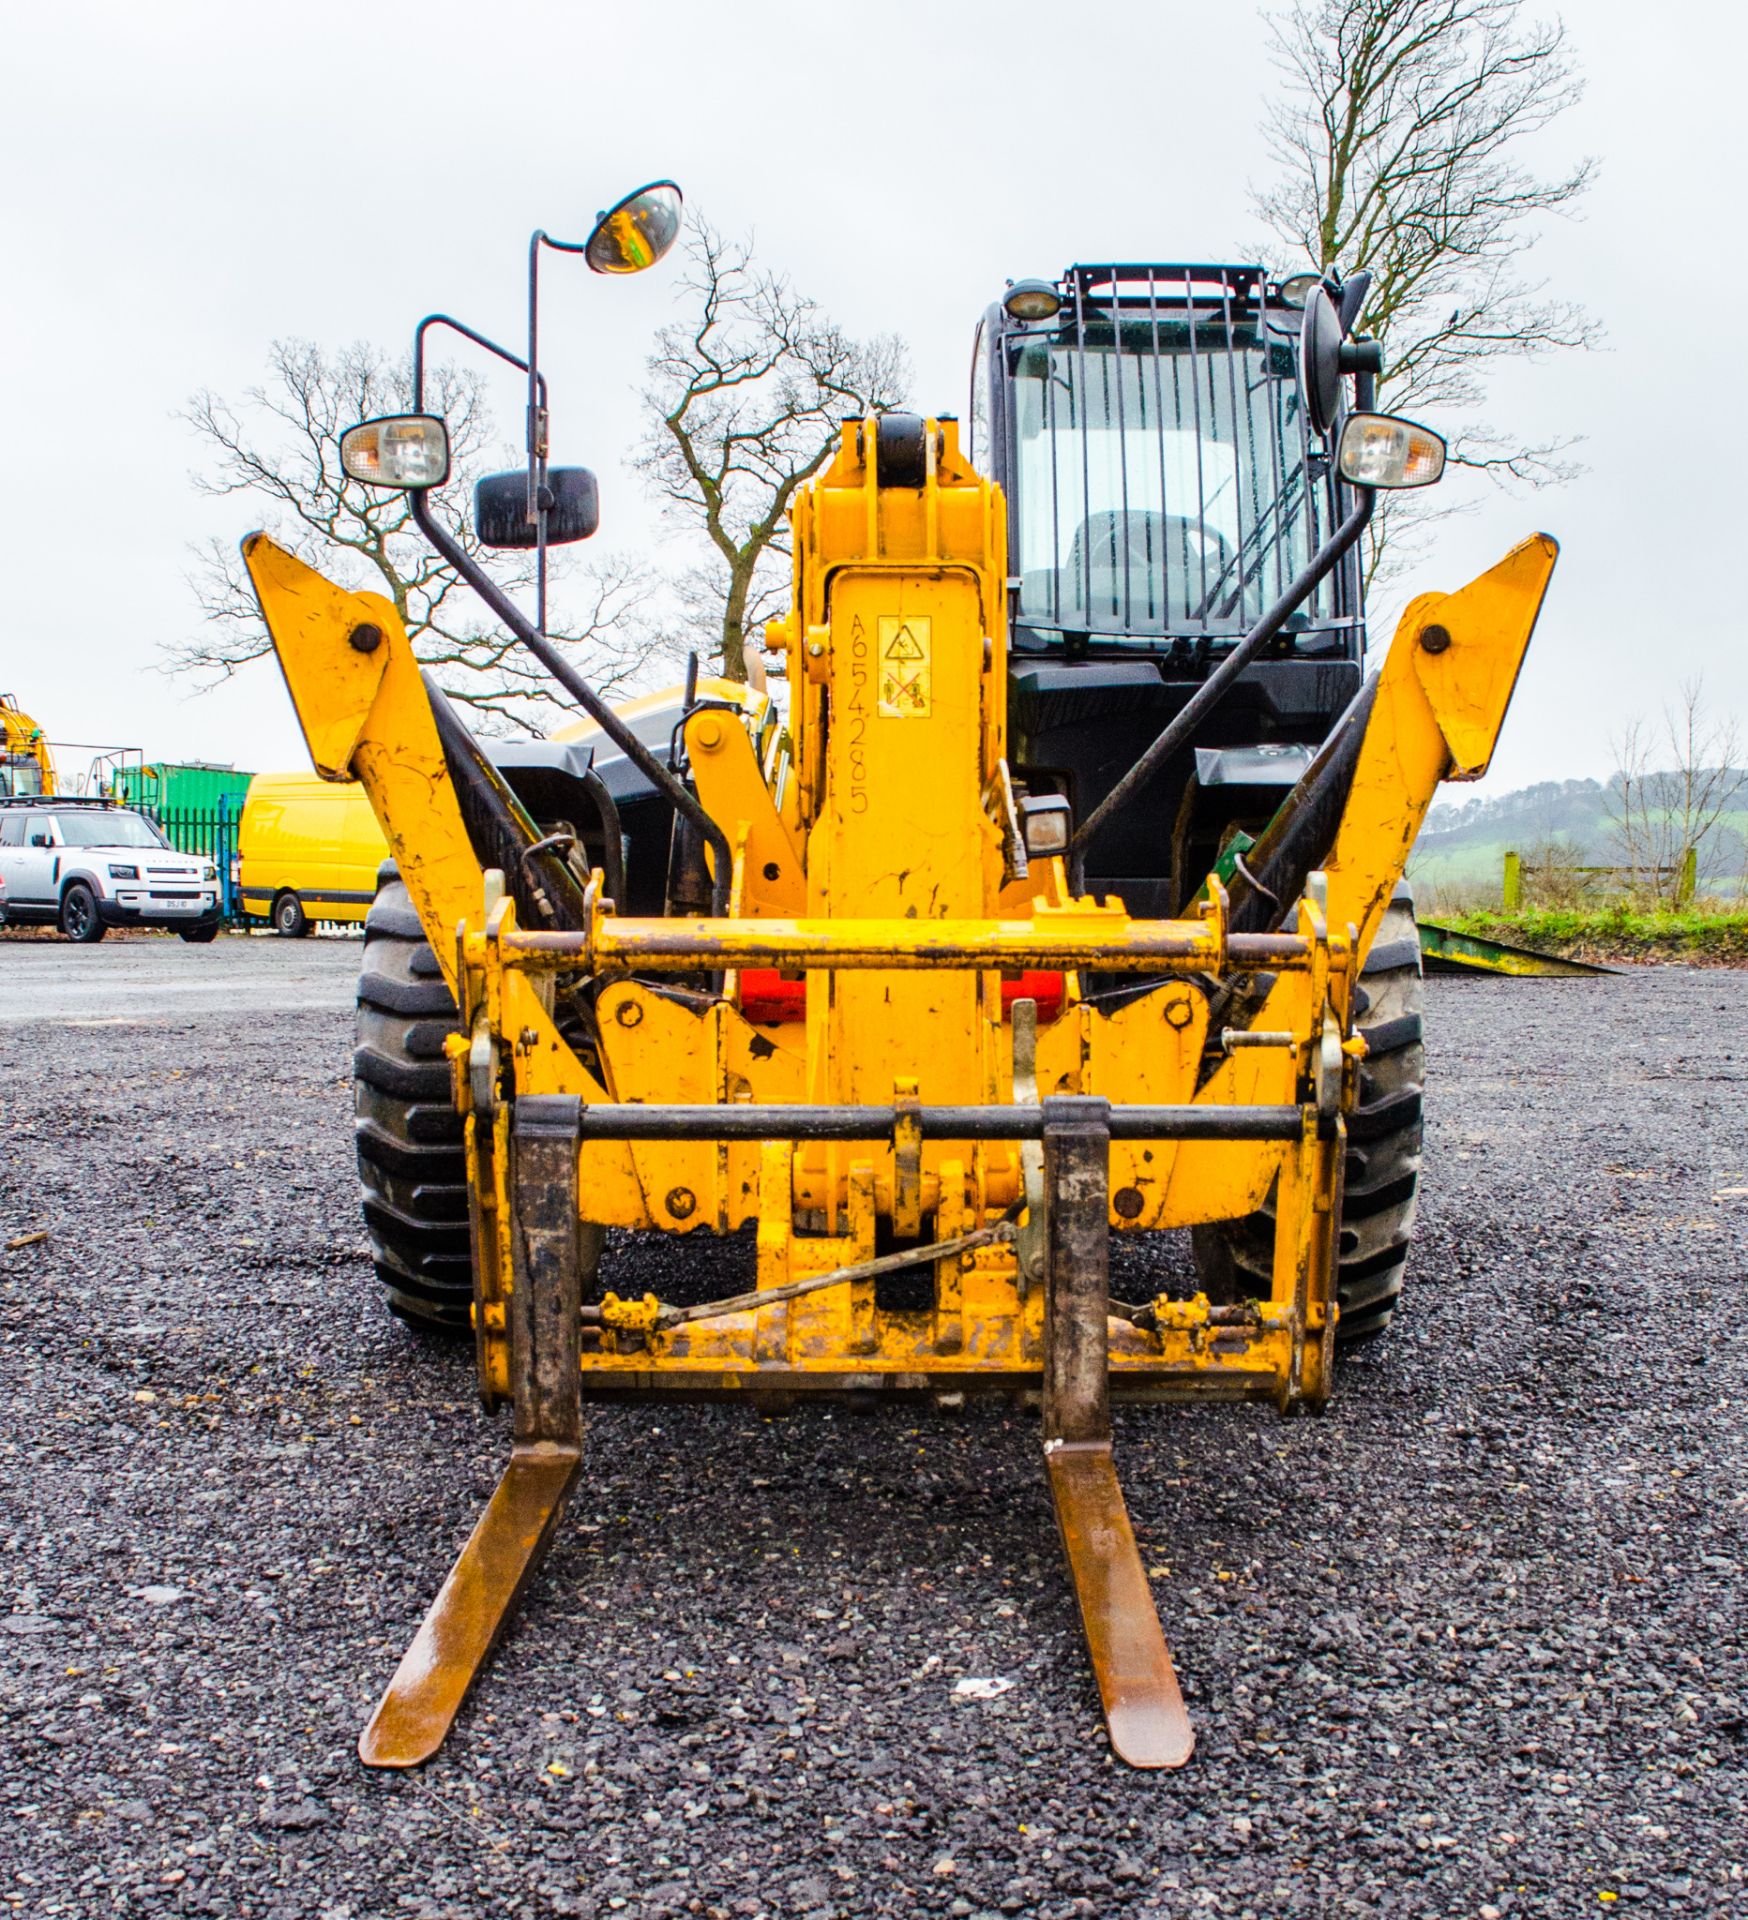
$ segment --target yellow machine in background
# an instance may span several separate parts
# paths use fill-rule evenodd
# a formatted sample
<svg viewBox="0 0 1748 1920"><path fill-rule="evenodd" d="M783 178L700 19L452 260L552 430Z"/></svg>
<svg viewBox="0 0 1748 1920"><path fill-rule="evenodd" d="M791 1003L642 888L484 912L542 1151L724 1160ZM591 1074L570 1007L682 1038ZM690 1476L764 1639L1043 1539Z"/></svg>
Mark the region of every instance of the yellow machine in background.
<svg viewBox="0 0 1748 1920"><path fill-rule="evenodd" d="M14 695L0 693L0 796L52 794L58 792L54 761L43 729L22 711Z"/></svg>
<svg viewBox="0 0 1748 1920"><path fill-rule="evenodd" d="M1038 1396L1044 1458L1114 1751L1137 1767L1182 1765L1193 1741L1112 1463L1110 1398L1258 1400L1286 1411L1322 1405L1332 1389L1345 1128L1364 1044L1355 1027L1356 981L1439 780L1487 765L1555 558L1539 535L1460 592L1415 601L1376 676L1244 867L1247 909L1288 871L1300 878L1256 928L1213 874L1189 917L1148 918L1075 885L1065 808L1015 791L1008 742L1009 559L1004 497L967 459L953 421L898 415L846 423L835 457L797 498L792 609L771 633L787 664L791 710L694 697L662 775L701 851L705 898L656 916L623 912L605 862L579 859L577 826L530 819L426 682L390 603L335 587L260 534L243 551L318 773L367 791L460 1019L445 1052L465 1139L477 1363L485 1403L514 1410L510 1468L360 1743L370 1765L413 1766L437 1749L584 1468L581 1403L590 1397L1010 1392ZM1270 1223L1266 1277L1227 1296L1110 1298L1108 1237L1248 1219ZM620 1297L596 1278L604 1227L756 1235L755 1283L741 1295L691 1306ZM1360 410L1329 430L1354 507L1312 563L1327 569L1359 534L1375 486L1437 475L1429 434ZM358 472L421 489L447 470L430 415L367 424ZM553 669L626 755L643 750L561 662ZM481 590L543 661L550 644L487 580ZM894 1302L884 1283L902 1269L924 1277L925 1304ZM531 455L528 499L541 498L543 447ZM445 536L414 492L418 523L441 548Z"/></svg>

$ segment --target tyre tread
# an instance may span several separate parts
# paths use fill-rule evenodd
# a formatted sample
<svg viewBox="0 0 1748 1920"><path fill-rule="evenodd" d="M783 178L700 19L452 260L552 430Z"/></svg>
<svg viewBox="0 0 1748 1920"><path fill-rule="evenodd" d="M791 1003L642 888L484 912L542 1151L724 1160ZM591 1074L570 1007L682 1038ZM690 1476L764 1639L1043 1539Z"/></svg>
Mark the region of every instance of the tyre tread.
<svg viewBox="0 0 1748 1920"><path fill-rule="evenodd" d="M1355 1004L1367 1042L1358 1103L1349 1117L1338 1279L1341 1308L1336 1341L1348 1346L1383 1332L1399 1307L1417 1205L1423 1134L1424 1039L1422 962L1411 894L1405 885L1397 888L1364 965ZM1215 1300L1268 1294L1274 1225L1272 1197L1257 1214L1194 1229L1194 1247L1205 1288Z"/></svg>
<svg viewBox="0 0 1748 1920"><path fill-rule="evenodd" d="M379 869L378 893L365 920L365 943L357 994L354 1129L361 1204L376 1274L390 1311L409 1322L465 1330L471 1321L472 1270L462 1116L456 1111L444 1042L459 1024L454 1000L393 860Z"/></svg>

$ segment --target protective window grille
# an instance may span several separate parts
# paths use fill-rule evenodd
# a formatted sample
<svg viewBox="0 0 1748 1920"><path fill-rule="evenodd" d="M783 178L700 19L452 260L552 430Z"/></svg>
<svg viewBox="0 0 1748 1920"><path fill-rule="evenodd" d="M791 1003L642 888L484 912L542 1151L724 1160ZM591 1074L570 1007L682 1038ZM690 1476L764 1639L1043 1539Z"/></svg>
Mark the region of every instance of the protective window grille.
<svg viewBox="0 0 1748 1920"><path fill-rule="evenodd" d="M1300 406L1290 312L1262 307L1263 275L1253 268L1080 267L1070 275L1072 297L1054 334L1021 336L1014 366L1019 618L1035 626L1119 637L1237 638L1284 590L1334 523L1328 464L1313 452ZM1341 621L1339 582L1321 586L1294 623L1300 629Z"/></svg>

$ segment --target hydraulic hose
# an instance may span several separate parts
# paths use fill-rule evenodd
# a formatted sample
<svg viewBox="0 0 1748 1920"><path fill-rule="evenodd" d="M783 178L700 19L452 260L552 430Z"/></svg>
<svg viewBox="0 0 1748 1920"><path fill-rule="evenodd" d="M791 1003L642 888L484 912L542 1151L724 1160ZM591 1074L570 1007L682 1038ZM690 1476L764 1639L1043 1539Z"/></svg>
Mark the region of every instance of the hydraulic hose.
<svg viewBox="0 0 1748 1920"><path fill-rule="evenodd" d="M625 910L627 902L623 828L617 806L604 780L591 767L583 777L583 787L596 807L603 834L604 845L602 866L607 895Z"/></svg>
<svg viewBox="0 0 1748 1920"><path fill-rule="evenodd" d="M1368 678L1338 720L1326 742L1228 882L1229 927L1233 932L1264 933L1283 926L1296 907L1310 873L1326 864L1352 790L1352 784L1377 692L1377 673Z"/></svg>

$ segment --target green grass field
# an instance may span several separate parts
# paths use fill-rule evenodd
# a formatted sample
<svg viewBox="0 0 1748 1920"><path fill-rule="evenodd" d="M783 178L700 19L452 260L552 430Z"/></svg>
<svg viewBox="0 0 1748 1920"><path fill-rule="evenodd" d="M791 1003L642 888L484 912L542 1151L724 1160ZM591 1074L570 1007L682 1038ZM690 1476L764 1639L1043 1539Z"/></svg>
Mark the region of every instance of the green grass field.
<svg viewBox="0 0 1748 1920"><path fill-rule="evenodd" d="M1704 903L1683 911L1639 910L1623 902L1591 909L1528 908L1511 915L1487 909L1424 916L1464 934L1508 942L1569 958L1605 962L1673 962L1687 964L1748 966L1748 909Z"/></svg>

